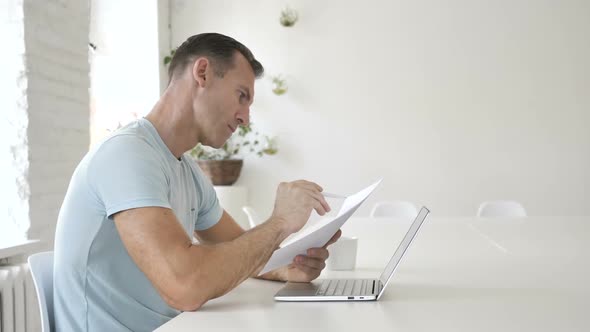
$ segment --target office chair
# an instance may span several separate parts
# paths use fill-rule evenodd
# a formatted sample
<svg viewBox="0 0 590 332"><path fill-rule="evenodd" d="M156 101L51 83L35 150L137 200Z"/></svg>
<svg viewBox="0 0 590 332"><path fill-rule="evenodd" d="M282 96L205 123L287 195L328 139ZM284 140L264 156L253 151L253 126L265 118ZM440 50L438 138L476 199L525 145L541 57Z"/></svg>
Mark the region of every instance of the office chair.
<svg viewBox="0 0 590 332"><path fill-rule="evenodd" d="M53 251L48 252L44 252L31 255L28 259L29 268L31 272L37 295L41 318L42 332L50 332L55 330L54 322L53 303Z"/></svg>
<svg viewBox="0 0 590 332"><path fill-rule="evenodd" d="M500 200L498 201L488 201L481 203L478 209L477 214L478 217L526 217L527 215L525 208L518 202L514 201Z"/></svg>

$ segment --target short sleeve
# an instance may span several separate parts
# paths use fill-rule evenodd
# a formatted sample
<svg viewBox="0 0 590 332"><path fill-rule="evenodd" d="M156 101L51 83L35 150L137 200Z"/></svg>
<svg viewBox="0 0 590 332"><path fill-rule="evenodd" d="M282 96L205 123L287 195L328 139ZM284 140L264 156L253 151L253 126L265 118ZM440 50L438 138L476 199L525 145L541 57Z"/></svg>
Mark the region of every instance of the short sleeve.
<svg viewBox="0 0 590 332"><path fill-rule="evenodd" d="M95 192L104 205L109 219L115 213L133 208L146 207L160 207L171 208L168 196L169 188L169 183L163 163L156 150L140 137L128 135L114 136L106 141L99 147L88 166L88 181Z"/></svg>
<svg viewBox="0 0 590 332"><path fill-rule="evenodd" d="M205 230L215 225L220 220L223 213L223 209L220 205L215 191L210 179L205 176L195 162L191 160L189 162L191 166L196 184L201 196L200 204L197 217L195 224L195 230Z"/></svg>

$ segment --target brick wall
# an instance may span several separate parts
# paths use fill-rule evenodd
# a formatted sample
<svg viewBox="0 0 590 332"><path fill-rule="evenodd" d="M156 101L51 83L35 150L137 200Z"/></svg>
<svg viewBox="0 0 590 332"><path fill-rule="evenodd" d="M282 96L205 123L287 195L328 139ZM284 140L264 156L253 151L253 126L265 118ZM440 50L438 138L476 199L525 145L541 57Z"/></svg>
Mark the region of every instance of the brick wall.
<svg viewBox="0 0 590 332"><path fill-rule="evenodd" d="M47 247L52 247L57 216L72 173L76 166L88 149L90 136L89 131L89 74L88 51L89 21L90 10L88 1L64 0L37 1L33 0L25 0L23 5L24 13L24 30L26 54L28 117L28 139L29 165L28 178L30 192L29 205L31 227L28 233L29 238L39 238L46 241Z"/></svg>

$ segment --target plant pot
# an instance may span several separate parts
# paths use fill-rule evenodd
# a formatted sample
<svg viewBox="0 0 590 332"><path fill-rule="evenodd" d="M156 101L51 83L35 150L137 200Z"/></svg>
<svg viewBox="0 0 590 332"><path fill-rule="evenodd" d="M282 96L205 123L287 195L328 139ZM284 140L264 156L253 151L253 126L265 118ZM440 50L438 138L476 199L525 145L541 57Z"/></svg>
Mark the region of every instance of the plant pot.
<svg viewBox="0 0 590 332"><path fill-rule="evenodd" d="M205 175L211 179L213 185L230 185L234 184L237 180L240 174L243 163L243 159L230 159L226 160L195 160Z"/></svg>

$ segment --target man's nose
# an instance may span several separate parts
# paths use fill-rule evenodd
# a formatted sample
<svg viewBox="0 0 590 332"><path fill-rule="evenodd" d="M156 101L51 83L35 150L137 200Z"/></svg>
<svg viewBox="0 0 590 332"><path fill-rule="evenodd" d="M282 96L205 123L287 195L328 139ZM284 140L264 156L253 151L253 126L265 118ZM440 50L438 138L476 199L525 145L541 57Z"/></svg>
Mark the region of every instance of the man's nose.
<svg viewBox="0 0 590 332"><path fill-rule="evenodd" d="M250 120L249 119L250 109L246 107L245 111L238 112L237 116L237 120L240 126L241 125L248 125Z"/></svg>

